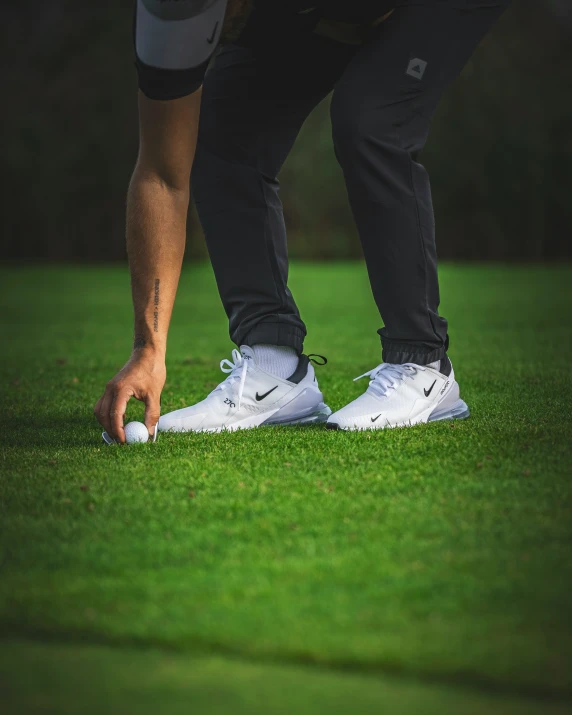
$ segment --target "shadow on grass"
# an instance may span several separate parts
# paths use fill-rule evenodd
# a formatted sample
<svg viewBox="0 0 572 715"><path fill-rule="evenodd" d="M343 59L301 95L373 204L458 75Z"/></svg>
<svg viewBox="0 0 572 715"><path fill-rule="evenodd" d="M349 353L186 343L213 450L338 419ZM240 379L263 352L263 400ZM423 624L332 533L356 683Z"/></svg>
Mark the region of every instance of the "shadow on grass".
<svg viewBox="0 0 572 715"><path fill-rule="evenodd" d="M76 415L47 415L43 413L36 416L13 416L1 426L2 432L2 443L4 448L31 447L91 447L98 446L103 443L101 436L103 429L97 422L94 416L79 411Z"/></svg>
<svg viewBox="0 0 572 715"><path fill-rule="evenodd" d="M256 651L222 642L209 641L196 637L178 645L168 641L134 636L127 637L102 635L99 631L63 629L52 630L48 627L37 629L25 622L8 622L0 620L0 629L3 639L26 639L37 642L56 644L75 644L134 648L142 651L151 648L173 653L206 656L216 655L243 661L265 665L300 666L311 667L317 670L377 677L388 676L400 678L406 681L467 688L479 692L493 695L514 696L553 704L569 704L572 700L572 691L523 682L509 683L493 679L471 670L464 671L460 670L454 673L430 672L406 666L399 662L377 661L358 662L337 657L330 659L320 659L310 652L280 653L272 650Z"/></svg>

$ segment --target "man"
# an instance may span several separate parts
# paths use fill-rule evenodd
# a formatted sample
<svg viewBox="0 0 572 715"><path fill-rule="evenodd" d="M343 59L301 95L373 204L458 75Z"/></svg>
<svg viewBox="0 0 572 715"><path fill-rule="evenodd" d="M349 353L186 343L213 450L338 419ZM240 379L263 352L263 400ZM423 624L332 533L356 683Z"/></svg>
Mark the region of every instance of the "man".
<svg viewBox="0 0 572 715"><path fill-rule="evenodd" d="M111 437L124 442L123 417L130 396L146 402L145 422L151 433L159 419L160 394L164 384L167 333L183 257L191 167L194 196L205 234L221 298L229 318L231 339L242 349L220 365L230 376L200 403L162 417L158 428L179 431L236 429L264 424L326 421L332 429L373 429L468 416L447 352L447 321L440 315L433 215L428 175L417 159L427 137L430 121L445 88L458 75L482 37L505 9L506 0L228 0L194 0L137 0L135 41L139 79L140 152L128 193L127 238L135 316L135 337L132 358L108 385L94 412ZM301 354L306 330L287 285L288 268L285 230L276 177L307 115L332 90L331 116L335 151L344 173L348 194L362 243L373 294L385 325L380 331L383 363L369 373L370 385L362 396L332 415L325 404L308 357ZM205 77L207 64L222 35L224 40Z"/></svg>

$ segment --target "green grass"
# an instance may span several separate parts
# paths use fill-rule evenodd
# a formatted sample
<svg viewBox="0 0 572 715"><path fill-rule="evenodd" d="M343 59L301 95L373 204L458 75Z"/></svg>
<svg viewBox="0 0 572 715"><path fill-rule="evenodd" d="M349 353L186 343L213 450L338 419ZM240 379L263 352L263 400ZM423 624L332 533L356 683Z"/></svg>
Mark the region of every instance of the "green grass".
<svg viewBox="0 0 572 715"><path fill-rule="evenodd" d="M120 649L103 646L23 643L15 641L0 649L0 682L2 688L3 706L10 715L21 713L64 715L122 715L136 713L143 715L196 713L212 715L301 715L332 714L373 715L381 712L393 715L442 715L446 713L477 715L500 713L507 715L564 715L571 712L564 702L545 700L528 701L512 693L483 693L452 684L444 685L420 682L414 679L331 671L316 668L224 658L218 655L189 655L148 648L144 650Z"/></svg>
<svg viewBox="0 0 572 715"><path fill-rule="evenodd" d="M6 639L0 649L0 668L17 712L67 712L83 698L82 711L103 712L107 695L124 712L162 702L162 713L179 712L191 698L200 712L306 712L379 712L380 703L393 713L538 713L567 711L571 692L572 385L570 381L572 268L445 266L442 270L443 312L451 322L451 354L464 398L473 410L471 420L372 433L338 433L316 428L270 428L224 435L162 435L156 445L104 447L91 410L105 383L128 356L131 332L128 277L121 268L14 268L1 270L3 356L0 509L0 626ZM326 354L331 362L317 373L328 403L335 410L366 388L351 379L379 363L378 322L362 265L294 265L291 284L309 328L307 351ZM171 330L164 411L195 402L224 377L217 364L232 349L209 267L185 270ZM140 418L143 410L133 405L129 417Z"/></svg>

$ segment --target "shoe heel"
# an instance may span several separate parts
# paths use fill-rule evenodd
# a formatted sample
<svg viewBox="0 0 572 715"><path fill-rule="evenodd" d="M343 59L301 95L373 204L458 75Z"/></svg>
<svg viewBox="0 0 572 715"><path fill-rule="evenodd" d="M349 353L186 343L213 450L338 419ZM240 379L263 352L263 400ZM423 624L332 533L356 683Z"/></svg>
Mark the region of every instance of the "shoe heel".
<svg viewBox="0 0 572 715"><path fill-rule="evenodd" d="M459 398L453 405L443 408L435 410L428 418L428 422L455 419L464 419L470 416L470 411L466 403Z"/></svg>

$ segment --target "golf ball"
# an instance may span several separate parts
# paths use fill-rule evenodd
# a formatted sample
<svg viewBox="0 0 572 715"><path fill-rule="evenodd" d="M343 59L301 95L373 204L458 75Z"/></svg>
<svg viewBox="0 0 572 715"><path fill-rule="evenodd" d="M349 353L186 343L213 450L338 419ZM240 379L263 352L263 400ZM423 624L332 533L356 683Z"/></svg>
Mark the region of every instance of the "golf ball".
<svg viewBox="0 0 572 715"><path fill-rule="evenodd" d="M124 428L126 443L130 444L147 442L149 439L149 433L146 426L140 422L131 422L126 424Z"/></svg>

